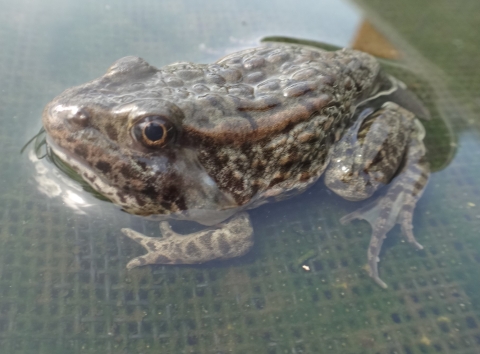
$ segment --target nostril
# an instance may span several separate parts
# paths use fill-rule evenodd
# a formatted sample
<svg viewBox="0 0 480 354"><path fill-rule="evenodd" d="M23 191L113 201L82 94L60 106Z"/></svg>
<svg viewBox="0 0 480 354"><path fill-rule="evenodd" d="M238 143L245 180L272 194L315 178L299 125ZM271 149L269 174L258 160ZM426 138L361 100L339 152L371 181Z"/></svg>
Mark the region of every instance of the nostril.
<svg viewBox="0 0 480 354"><path fill-rule="evenodd" d="M72 123L81 127L85 127L89 124L90 118L90 114L84 109L80 109L75 112L71 112L69 116L67 117L68 121Z"/></svg>

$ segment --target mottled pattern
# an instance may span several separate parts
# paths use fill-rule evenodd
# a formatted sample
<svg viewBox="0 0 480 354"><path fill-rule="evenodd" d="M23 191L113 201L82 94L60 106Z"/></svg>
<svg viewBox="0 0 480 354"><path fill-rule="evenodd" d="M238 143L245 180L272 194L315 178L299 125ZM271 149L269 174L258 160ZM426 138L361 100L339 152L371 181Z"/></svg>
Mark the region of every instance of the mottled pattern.
<svg viewBox="0 0 480 354"><path fill-rule="evenodd" d="M253 238L253 232L248 215L245 213L240 213L225 223L219 225L214 229L209 229L187 235L180 235L171 230L167 222L160 223L160 230L163 236L161 239L157 238L147 237L137 232L130 229L122 229L123 233L130 238L143 246L149 253L131 260L127 265L128 269L147 264L196 264L205 262L205 260L220 260L242 256L250 250L254 243Z"/></svg>
<svg viewBox="0 0 480 354"><path fill-rule="evenodd" d="M325 185L347 200L363 200L371 196L380 186L388 184L397 172L408 148L412 132L415 126L414 120L415 116L411 113L394 104L388 103L379 109L363 118L361 111L359 118L353 127L335 146L329 167L325 174ZM368 107L365 113L370 113Z"/></svg>
<svg viewBox="0 0 480 354"><path fill-rule="evenodd" d="M326 166L330 146L334 143L335 135L331 133L327 133L334 123L334 119L325 115L315 114L307 122L302 122L280 134L272 138L266 138L256 142L246 142L238 147L228 145L221 147L206 144L204 149L199 152L199 159L221 188L231 193L240 205L248 203L257 193L263 193L280 183L286 181L295 184L309 181L320 176Z"/></svg>
<svg viewBox="0 0 480 354"><path fill-rule="evenodd" d="M213 64L178 63L156 69L140 58L128 57L118 60L101 78L65 91L45 108L43 118L49 145L56 155L80 174L92 187L128 212L141 215L161 215L213 225L226 220L242 210L255 207L267 201L283 199L302 192L315 182L327 168L325 180L328 187L346 199L361 200L369 198L379 187L391 183L385 197L343 218L342 223L357 218L367 219L373 230L368 255L370 274L380 286L386 286L379 276L377 267L378 255L387 232L398 223L407 239L420 248L412 233L412 212L428 180L428 164L424 162L423 129L414 114L394 103L400 98L411 97L398 81L381 72L377 61L367 54L347 49L331 52L290 45L269 45L232 54ZM148 253L131 261L127 268L148 264L198 263L243 255L253 245L252 230L247 214L241 213L215 228L188 235L174 234L165 223L161 223L162 239L149 238L129 229L122 230L127 236L146 247ZM424 109L416 97L410 106ZM149 136L159 136L159 141L151 141ZM156 134L145 134L147 128Z"/></svg>

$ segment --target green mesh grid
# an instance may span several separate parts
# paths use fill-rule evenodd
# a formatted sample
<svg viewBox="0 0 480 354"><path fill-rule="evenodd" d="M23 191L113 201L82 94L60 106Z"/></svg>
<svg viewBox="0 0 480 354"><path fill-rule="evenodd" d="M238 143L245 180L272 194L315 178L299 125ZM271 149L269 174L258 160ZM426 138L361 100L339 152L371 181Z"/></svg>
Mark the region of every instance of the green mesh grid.
<svg viewBox="0 0 480 354"><path fill-rule="evenodd" d="M432 110L433 120L427 123L427 143L434 173L415 213L415 234L426 249L416 252L401 236L397 228L391 231L381 253L380 272L390 289L384 290L375 285L364 270L370 229L364 221L341 226L338 219L358 207L332 195L320 184L298 198L257 208L251 214L257 242L253 250L242 258L196 266L154 266L125 271L127 261L145 251L119 233L121 227L129 227L149 235L159 235L157 223L129 216L106 203L99 202L85 215L78 215L57 198L50 199L36 190L35 167L26 154L19 155L20 147L39 130L42 107L64 88L100 75L115 59L128 54L141 55L159 65L178 60L213 61L231 47L254 44L259 35L301 35L324 28L313 22L294 28L296 19L312 9L291 11L291 19L278 13L285 8L238 1L228 2L228 13L217 0L200 6L190 2L102 2L12 1L0 0L0 81L1 153L0 216L0 353L111 353L115 354L152 353L265 353L269 354L330 353L353 354L480 353L480 143L478 126L480 113L480 69L476 60L480 51L473 28L479 28L479 2L474 0L461 2L410 0L395 3L373 0L363 1L372 10L371 19L406 53L409 70L393 69L395 74L410 85ZM445 76L436 76L436 71L417 58L427 58L445 72ZM179 18L191 27L174 27ZM278 25L274 18L288 18ZM319 6L313 0L304 6ZM189 228L177 222L173 227ZM313 35L310 39L326 39Z"/></svg>

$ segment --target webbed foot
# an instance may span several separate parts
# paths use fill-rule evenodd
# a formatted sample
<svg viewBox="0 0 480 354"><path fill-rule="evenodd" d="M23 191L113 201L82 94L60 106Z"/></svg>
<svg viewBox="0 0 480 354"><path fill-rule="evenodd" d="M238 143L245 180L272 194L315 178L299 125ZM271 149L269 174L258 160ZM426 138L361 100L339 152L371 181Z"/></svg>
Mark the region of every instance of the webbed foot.
<svg viewBox="0 0 480 354"><path fill-rule="evenodd" d="M378 269L379 256L383 242L387 234L396 224L400 224L402 233L409 243L413 244L419 250L424 248L416 239L413 233L412 217L415 206L423 191L428 181L429 171L428 164L422 160L424 158L413 159L415 150L413 145L410 152L410 160L416 162L406 166L403 172L392 181L386 195L341 218L340 221L343 225L355 219L363 219L370 223L372 229L372 233L368 251L368 258L369 274L374 280L379 285L383 288L387 288L387 284L380 279Z"/></svg>
<svg viewBox="0 0 480 354"><path fill-rule="evenodd" d="M145 255L134 258L126 266L129 270L136 267L149 264L198 264L213 260L227 259L241 256L248 252L253 245L253 230L247 213L241 213L226 222L218 225L217 227L186 235L182 235L175 232L170 229L168 222L160 222L160 228L163 238L149 237L130 229L126 228L121 230L124 234L141 245L148 251Z"/></svg>

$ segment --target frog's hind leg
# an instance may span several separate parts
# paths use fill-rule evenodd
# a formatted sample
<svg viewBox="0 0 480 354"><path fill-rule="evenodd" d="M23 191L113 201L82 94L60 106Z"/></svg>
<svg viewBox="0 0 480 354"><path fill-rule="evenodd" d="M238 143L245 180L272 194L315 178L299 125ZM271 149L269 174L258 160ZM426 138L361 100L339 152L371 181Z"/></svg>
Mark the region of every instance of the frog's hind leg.
<svg viewBox="0 0 480 354"><path fill-rule="evenodd" d="M404 166L400 172L390 184L387 193L377 200L352 213L345 216L340 220L343 224L355 219L363 219L369 222L372 227L372 234L368 251L368 262L370 275L381 287L385 288L388 286L379 278L378 269L379 255L382 245L387 233L392 229L395 224L400 224L402 232L406 239L418 249L423 249L423 247L415 238L413 232L412 218L414 209L427 184L429 175L429 165L425 158L425 149L422 141L423 135L423 127L417 125L421 124L416 122L416 129L409 144L406 159Z"/></svg>
<svg viewBox="0 0 480 354"><path fill-rule="evenodd" d="M167 222L160 222L160 230L163 236L162 238L149 237L130 229L126 228L122 229L123 233L130 238L143 246L149 253L132 259L127 265L127 269L131 269L139 266L150 264L198 264L213 260L227 259L237 257L243 255L249 251L253 245L253 230L247 213L241 213L233 218L217 226L217 227L186 235L178 234L171 230Z"/></svg>

